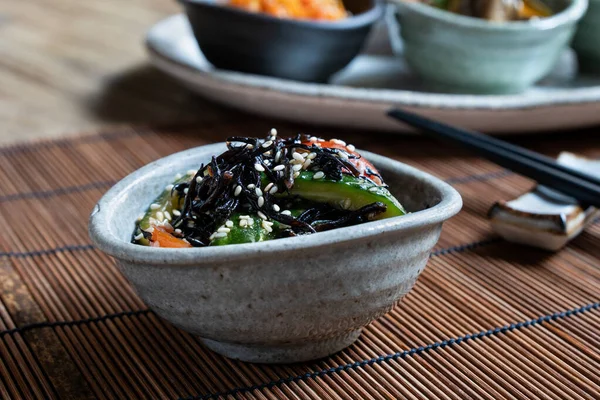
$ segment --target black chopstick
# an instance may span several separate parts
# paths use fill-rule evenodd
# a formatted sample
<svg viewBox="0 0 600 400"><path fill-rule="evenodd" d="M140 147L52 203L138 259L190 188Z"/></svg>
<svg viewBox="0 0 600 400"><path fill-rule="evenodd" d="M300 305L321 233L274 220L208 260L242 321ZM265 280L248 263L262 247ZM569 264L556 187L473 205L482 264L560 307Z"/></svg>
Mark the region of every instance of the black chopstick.
<svg viewBox="0 0 600 400"><path fill-rule="evenodd" d="M421 129L432 137L441 138L460 144L474 151L485 158L513 171L533 179L545 185L577 199L583 205L600 206L600 181L591 176L561 165L550 158L534 152L482 134L468 131L422 117L402 110L394 109L389 111L388 115L395 119Z"/></svg>

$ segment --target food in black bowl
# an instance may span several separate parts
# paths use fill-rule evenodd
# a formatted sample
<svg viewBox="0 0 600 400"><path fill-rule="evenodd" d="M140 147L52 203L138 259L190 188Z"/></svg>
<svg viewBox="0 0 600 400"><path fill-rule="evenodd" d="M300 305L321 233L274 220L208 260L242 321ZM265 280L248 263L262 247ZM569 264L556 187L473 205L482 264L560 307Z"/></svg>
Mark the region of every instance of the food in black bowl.
<svg viewBox="0 0 600 400"><path fill-rule="evenodd" d="M344 67L358 54L372 26L382 15L384 6L380 0L346 0L343 4L346 13L330 1L324 2L322 10L313 0L312 8L299 10L286 3L275 9L260 8L260 2L246 2L234 1L231 5L227 1L203 0L182 0L199 47L207 59L218 68L308 82L325 82L330 76Z"/></svg>

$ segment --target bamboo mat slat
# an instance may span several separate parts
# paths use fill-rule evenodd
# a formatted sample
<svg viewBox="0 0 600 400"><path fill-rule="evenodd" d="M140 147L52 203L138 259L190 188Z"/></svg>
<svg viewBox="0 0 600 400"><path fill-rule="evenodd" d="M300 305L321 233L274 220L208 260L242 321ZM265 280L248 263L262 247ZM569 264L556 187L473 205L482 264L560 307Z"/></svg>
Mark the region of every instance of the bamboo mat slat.
<svg viewBox="0 0 600 400"><path fill-rule="evenodd" d="M451 399L484 398L598 399L600 392L600 223L596 223L562 251L554 254L506 243L494 236L484 215L496 200L513 198L533 186L529 180L457 150L444 148L424 139L382 135L375 143L368 136L350 132L332 134L363 148L407 162L452 183L464 196L464 210L445 225L443 234L415 288L390 313L369 325L355 345L326 359L301 364L269 366L232 361L208 351L195 338L158 318L137 296L110 258L93 248L87 235L87 218L93 206L109 187L132 171L155 159L191 147L223 140L226 136L255 134L269 129L264 122L242 120L196 127L120 128L82 137L0 148L0 319L0 399L192 399ZM600 158L600 137L556 137L536 142L523 139L523 144L553 156L564 149ZM284 125L283 134L294 134L296 127Z"/></svg>

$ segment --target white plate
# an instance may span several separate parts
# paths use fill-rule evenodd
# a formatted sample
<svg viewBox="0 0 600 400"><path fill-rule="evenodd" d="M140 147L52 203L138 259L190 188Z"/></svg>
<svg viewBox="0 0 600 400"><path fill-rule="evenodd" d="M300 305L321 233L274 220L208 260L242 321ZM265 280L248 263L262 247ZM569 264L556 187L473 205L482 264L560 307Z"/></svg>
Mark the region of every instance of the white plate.
<svg viewBox="0 0 600 400"><path fill-rule="evenodd" d="M399 106L426 116L469 128L496 134L552 131L557 129L576 128L600 124L600 77L581 77L576 75L576 64L570 51L564 54L553 73L537 85L521 95L465 95L428 93L415 76L411 74L402 57L391 55L384 24L375 29L365 52L357 57L349 66L333 77L329 84L311 84L216 69L207 61L199 50L185 15L175 15L159 22L148 32L146 42L152 62L160 69L181 81L185 86L214 101L257 114L300 122L342 127L379 130L409 131L409 129L386 118L385 111L392 106ZM400 44L394 43L397 51Z"/></svg>

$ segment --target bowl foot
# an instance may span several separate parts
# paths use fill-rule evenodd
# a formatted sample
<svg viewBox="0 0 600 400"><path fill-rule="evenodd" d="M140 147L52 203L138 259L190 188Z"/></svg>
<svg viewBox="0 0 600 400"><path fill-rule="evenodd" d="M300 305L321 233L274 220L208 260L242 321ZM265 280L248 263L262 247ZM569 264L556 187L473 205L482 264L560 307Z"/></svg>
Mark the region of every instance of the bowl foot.
<svg viewBox="0 0 600 400"><path fill-rule="evenodd" d="M263 363L294 363L322 358L337 352L347 347L356 341L360 335L361 329L342 335L320 341L314 341L297 344L265 345L255 344L244 344L221 342L203 338L201 339L205 346L211 350L230 358L248 362Z"/></svg>

